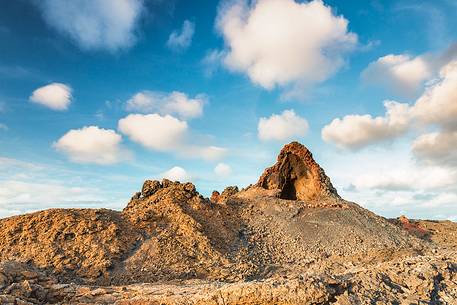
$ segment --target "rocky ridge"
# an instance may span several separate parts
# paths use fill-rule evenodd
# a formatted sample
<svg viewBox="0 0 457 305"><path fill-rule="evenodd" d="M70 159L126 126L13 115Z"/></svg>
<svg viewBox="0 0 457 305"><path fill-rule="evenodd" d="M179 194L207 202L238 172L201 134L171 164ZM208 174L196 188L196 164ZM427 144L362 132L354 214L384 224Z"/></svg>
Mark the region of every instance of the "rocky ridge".
<svg viewBox="0 0 457 305"><path fill-rule="evenodd" d="M275 165L265 170L257 184L240 191L237 187L228 187L220 194L215 192L210 200L201 196L192 183L147 180L122 211L99 209L54 209L0 220L0 303L23 304L31 303L166 304L376 304L424 301L433 304L451 304L456 298L456 245L451 241L457 229L447 225L446 235L439 229L440 223L417 224L404 218L389 221L341 198L308 149L295 141L282 148ZM417 234L417 228L427 231L424 235Z"/></svg>

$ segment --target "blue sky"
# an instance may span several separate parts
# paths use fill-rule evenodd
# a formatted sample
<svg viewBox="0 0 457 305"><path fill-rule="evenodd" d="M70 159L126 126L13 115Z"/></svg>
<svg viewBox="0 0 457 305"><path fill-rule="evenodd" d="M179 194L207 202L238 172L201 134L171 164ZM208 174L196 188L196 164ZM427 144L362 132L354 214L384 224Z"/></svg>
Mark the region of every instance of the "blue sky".
<svg viewBox="0 0 457 305"><path fill-rule="evenodd" d="M343 196L389 218L401 214L419 218L457 219L457 78L457 33L457 3L452 0L426 1L295 1L291 0L227 1L179 1L131 0L105 1L21 0L4 2L0 6L0 217L53 207L99 207L122 208L145 179L168 177L193 182L205 196L228 185L245 186L256 181L264 168L272 164L281 146L296 139L309 147Z"/></svg>

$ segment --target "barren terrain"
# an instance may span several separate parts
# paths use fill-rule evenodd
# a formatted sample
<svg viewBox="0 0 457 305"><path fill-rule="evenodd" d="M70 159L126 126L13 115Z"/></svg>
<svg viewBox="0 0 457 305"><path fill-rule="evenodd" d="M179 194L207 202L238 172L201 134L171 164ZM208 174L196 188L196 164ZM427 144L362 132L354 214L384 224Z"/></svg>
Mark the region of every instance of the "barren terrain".
<svg viewBox="0 0 457 305"><path fill-rule="evenodd" d="M323 170L314 160L312 154L301 144L294 142L283 147L275 165L265 170L257 183L242 190L231 186L221 193L215 191L210 199L201 196L193 184L168 181L146 181L141 191L134 195L123 211L100 209L53 209L0 220L0 304L41 304L45 303L88 304L395 304L457 304L457 224L450 222L398 219L386 219L340 197Z"/></svg>

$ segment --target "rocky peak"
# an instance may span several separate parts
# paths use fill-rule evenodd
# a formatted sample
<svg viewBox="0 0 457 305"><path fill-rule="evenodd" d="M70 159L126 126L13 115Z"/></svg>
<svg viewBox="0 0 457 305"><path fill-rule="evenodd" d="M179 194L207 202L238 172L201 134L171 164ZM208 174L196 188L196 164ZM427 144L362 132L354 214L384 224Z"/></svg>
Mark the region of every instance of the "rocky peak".
<svg viewBox="0 0 457 305"><path fill-rule="evenodd" d="M283 199L308 201L324 197L339 197L336 190L331 183L329 177L327 177L324 171L313 158L312 153L303 145L297 142L293 142L284 146L277 158L277 162L273 166L266 169L258 181L256 186L269 190L280 190L279 197Z"/></svg>
<svg viewBox="0 0 457 305"><path fill-rule="evenodd" d="M227 201L229 197L230 197L238 193L239 191L238 187L236 186L227 186L221 194L217 191L216 190L212 192L211 199L210 197L211 202L218 203L223 203Z"/></svg>
<svg viewBox="0 0 457 305"><path fill-rule="evenodd" d="M140 197L148 197L153 195L160 190L167 189L174 189L187 192L193 195L197 195L198 194L195 187L192 183L188 182L186 183L174 182L167 179L163 179L162 182L155 180L146 180L143 185L141 192Z"/></svg>
<svg viewBox="0 0 457 305"><path fill-rule="evenodd" d="M194 198L203 198L196 190L196 186L189 182L185 183L181 183L177 181L171 181L167 179L163 179L162 181L154 180L146 180L143 185L141 191L134 194L127 206L123 211L134 216L138 209L147 209L151 202L156 202L161 200L169 202L172 201L186 202Z"/></svg>

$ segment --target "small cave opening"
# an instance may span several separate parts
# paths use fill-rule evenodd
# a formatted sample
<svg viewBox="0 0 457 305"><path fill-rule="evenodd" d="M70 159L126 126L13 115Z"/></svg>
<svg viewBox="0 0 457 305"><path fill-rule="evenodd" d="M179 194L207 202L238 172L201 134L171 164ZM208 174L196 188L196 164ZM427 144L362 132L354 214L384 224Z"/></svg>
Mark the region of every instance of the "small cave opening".
<svg viewBox="0 0 457 305"><path fill-rule="evenodd" d="M292 200L297 200L297 192L295 186L295 179L287 179L284 184L282 188L282 190L280 196L281 199Z"/></svg>

